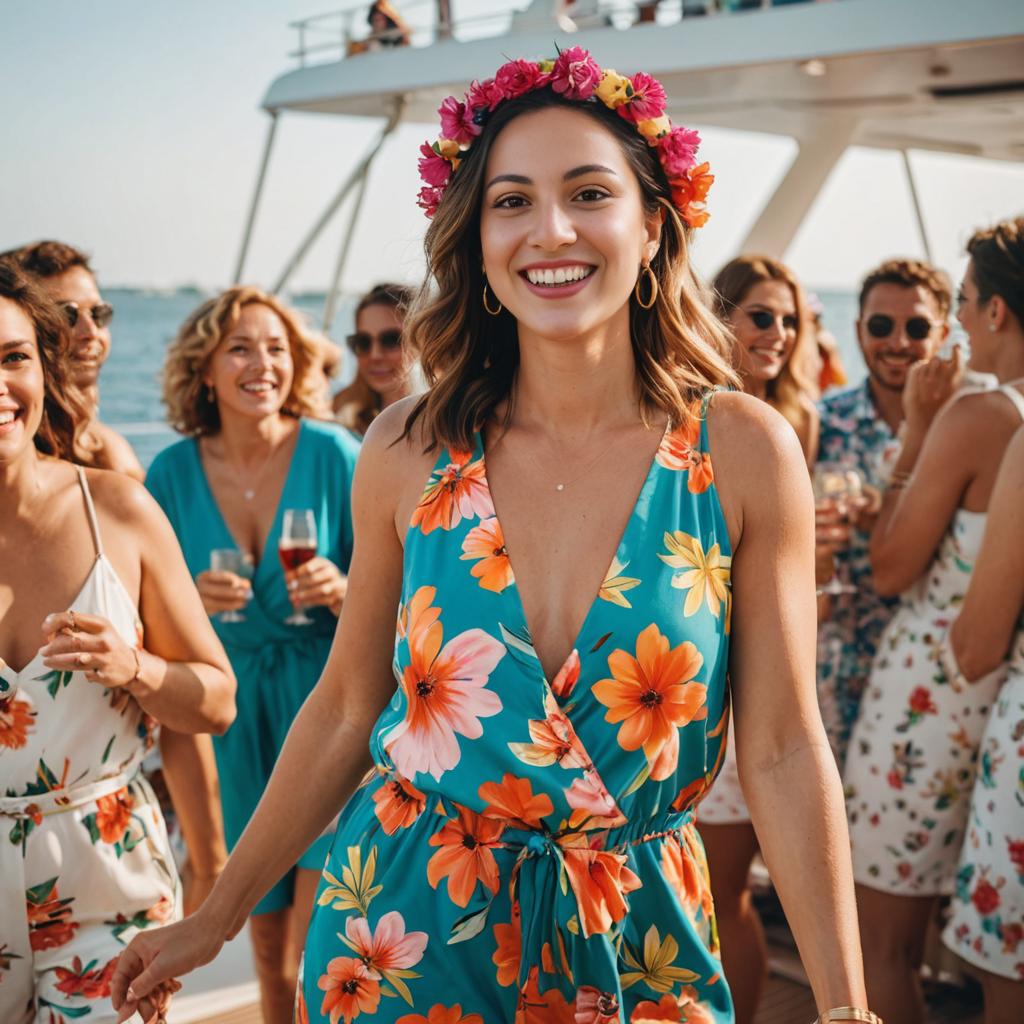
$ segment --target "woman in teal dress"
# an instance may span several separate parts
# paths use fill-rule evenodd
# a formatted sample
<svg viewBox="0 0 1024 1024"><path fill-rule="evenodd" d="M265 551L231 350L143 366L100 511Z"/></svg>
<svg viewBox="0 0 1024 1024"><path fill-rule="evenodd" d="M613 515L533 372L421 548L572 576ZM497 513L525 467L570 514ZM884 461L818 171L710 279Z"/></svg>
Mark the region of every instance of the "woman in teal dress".
<svg viewBox="0 0 1024 1024"><path fill-rule="evenodd" d="M728 343L687 263L690 232L704 222L710 167L696 164L697 134L669 124L662 87L647 74L624 78L573 46L548 62L513 61L441 108L442 138L421 148L429 282L406 326L432 388L383 411L367 433L353 492L356 539L348 597L325 675L293 725L261 807L206 903L191 920L136 940L121 960L112 990L124 1016L152 984L211 960L271 878L345 802L308 934L297 1020L337 1024L594 1024L617 1021L732 1022L731 1000L719 961L708 879L693 809L718 770L733 707L751 815L803 956L823 1021L867 1020L859 948L840 784L816 707L814 680L813 504L803 456L792 430L764 402L720 389L736 383L726 359Z"/></svg>
<svg viewBox="0 0 1024 1024"><path fill-rule="evenodd" d="M358 445L345 429L303 417L313 372L309 367L301 325L287 309L255 289L236 288L203 305L189 318L168 353L164 395L176 426L190 436L158 454L149 471L147 485L170 519L209 613L239 681L238 718L225 735L214 739L227 843L233 847L256 809L290 725L320 675L329 653L352 551L352 525L349 496ZM255 907L251 931L262 990L264 1019L271 1022L289 1019L301 939L331 840L327 833L312 844ZM317 527L317 556L292 576L298 586L291 589L278 555L284 509L312 509ZM211 550L236 548L254 557L252 581L227 571L211 572ZM313 622L301 627L286 622L299 604ZM289 951L286 940L289 930L300 937Z"/></svg>

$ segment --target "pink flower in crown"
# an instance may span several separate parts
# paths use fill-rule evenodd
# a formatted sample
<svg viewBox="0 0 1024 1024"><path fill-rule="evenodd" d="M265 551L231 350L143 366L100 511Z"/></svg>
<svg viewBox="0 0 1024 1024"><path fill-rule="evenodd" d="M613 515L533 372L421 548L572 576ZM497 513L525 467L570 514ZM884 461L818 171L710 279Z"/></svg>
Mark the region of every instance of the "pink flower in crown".
<svg viewBox="0 0 1024 1024"><path fill-rule="evenodd" d="M665 91L659 81L646 73L638 72L631 78L634 94L628 103L618 108L619 115L634 123L664 116L667 99Z"/></svg>
<svg viewBox="0 0 1024 1024"><path fill-rule="evenodd" d="M432 218L436 212L439 204L445 192L446 186L425 186L419 190L417 205L424 209L428 218Z"/></svg>
<svg viewBox="0 0 1024 1024"><path fill-rule="evenodd" d="M553 90L571 100L586 100L592 95L602 76L602 70L586 50L579 46L573 46L559 54L551 73L551 86Z"/></svg>
<svg viewBox="0 0 1024 1024"><path fill-rule="evenodd" d="M550 74L544 73L537 64L526 60L519 59L508 62L498 69L495 78L495 85L503 100L511 100L546 85L550 80Z"/></svg>
<svg viewBox="0 0 1024 1024"><path fill-rule="evenodd" d="M696 165L696 153L701 141L698 131L675 126L670 133L658 141L658 156L668 178L676 178L685 174Z"/></svg>
<svg viewBox="0 0 1024 1024"><path fill-rule="evenodd" d="M481 131L481 127L473 122L472 111L467 109L466 104L459 101L453 96L448 96L437 110L441 120L441 137L455 141L460 145L468 145Z"/></svg>
<svg viewBox="0 0 1024 1024"><path fill-rule="evenodd" d="M473 80L466 95L466 106L473 115L482 108L492 112L504 97L494 78L481 81Z"/></svg>
<svg viewBox="0 0 1024 1024"><path fill-rule="evenodd" d="M428 186L440 187L447 184L452 172L452 166L450 162L436 152L429 143L425 143L420 146L421 157L418 162L418 166L421 178Z"/></svg>

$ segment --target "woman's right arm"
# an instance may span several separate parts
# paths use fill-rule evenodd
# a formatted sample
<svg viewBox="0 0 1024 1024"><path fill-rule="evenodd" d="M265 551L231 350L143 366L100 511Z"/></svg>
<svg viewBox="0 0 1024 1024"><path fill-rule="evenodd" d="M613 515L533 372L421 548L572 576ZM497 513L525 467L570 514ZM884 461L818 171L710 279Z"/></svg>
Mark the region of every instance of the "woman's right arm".
<svg viewBox="0 0 1024 1024"><path fill-rule="evenodd" d="M990 502L983 544L973 570L969 587L959 614L950 630L952 649L961 673L970 682L976 681L998 667L1005 658L1024 609L1024 426L1016 432L1003 458Z"/></svg>
<svg viewBox="0 0 1024 1024"><path fill-rule="evenodd" d="M349 798L372 763L367 746L372 727L395 688L392 667L394 633L402 579L402 548L394 521L399 497L409 486L408 444L389 445L401 430L397 413L379 418L364 443L354 479L352 497L356 541L350 573L350 587L327 664L318 683L294 721L262 799L206 902L193 916L181 922L137 935L121 956L112 985L112 999L122 1021L131 1016L139 1000L164 980L180 976L213 959L226 939L235 936L260 898L299 858Z"/></svg>

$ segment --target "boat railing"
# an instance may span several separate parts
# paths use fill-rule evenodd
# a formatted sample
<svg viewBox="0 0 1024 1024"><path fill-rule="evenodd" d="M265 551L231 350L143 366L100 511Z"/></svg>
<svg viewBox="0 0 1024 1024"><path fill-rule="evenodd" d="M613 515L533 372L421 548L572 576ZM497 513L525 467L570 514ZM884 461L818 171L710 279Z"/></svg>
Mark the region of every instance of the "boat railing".
<svg viewBox="0 0 1024 1024"><path fill-rule="evenodd" d="M518 3L492 3L488 12L447 20L438 14L443 5L434 0L403 0L395 6L409 27L412 46L428 46L448 38L463 39L499 36L510 29L550 27L562 31L599 27L627 28L650 20L660 25L672 24L686 17L741 13L773 6L781 0L657 0L574 0L522 0ZM297 47L288 54L301 65L361 54L386 41L371 32L367 17L372 4L364 1L288 23L297 32ZM454 4L445 5L449 11Z"/></svg>

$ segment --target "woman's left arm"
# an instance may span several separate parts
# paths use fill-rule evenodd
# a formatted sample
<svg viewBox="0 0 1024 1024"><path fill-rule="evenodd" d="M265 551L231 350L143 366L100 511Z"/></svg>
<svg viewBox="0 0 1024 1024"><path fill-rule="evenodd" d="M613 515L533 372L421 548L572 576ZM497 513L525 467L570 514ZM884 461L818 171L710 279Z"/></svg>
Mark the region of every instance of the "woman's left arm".
<svg viewBox="0 0 1024 1024"><path fill-rule="evenodd" d="M734 541L732 572L733 608L730 668L740 777L763 855L780 895L820 1011L840 1006L867 1007L841 780L818 711L815 677L814 505L806 465L794 434L771 408L741 395L719 395L714 402L712 425L716 480Z"/></svg>

